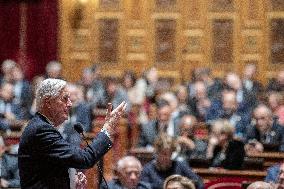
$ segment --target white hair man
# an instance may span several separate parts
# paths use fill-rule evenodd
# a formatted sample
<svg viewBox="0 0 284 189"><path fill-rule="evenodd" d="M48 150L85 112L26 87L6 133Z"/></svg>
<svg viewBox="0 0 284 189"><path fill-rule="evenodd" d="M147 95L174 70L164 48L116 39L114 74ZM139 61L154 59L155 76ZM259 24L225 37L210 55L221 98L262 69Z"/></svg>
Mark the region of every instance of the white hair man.
<svg viewBox="0 0 284 189"><path fill-rule="evenodd" d="M111 180L108 184L108 188L111 189L125 189L123 188L132 189L150 189L151 187L149 183L144 182L140 181L140 175L142 170L142 166L140 162L136 157L132 156L125 156L120 159L117 163L116 169L118 178L116 179ZM102 184L101 188L106 189L106 185Z"/></svg>
<svg viewBox="0 0 284 189"><path fill-rule="evenodd" d="M19 151L19 166L22 189L29 188L70 188L70 180L68 174L68 169L71 168L84 169L92 167L111 147L114 136L115 129L122 114L125 113L126 103L122 102L117 108L112 111L111 103L108 105L108 109L103 128L90 145L83 149L73 145L65 141L57 129L58 126L68 119L68 114L72 104L69 93L67 90L65 81L58 79L47 79L42 81L37 90L36 94L37 112L25 128L20 140Z"/></svg>

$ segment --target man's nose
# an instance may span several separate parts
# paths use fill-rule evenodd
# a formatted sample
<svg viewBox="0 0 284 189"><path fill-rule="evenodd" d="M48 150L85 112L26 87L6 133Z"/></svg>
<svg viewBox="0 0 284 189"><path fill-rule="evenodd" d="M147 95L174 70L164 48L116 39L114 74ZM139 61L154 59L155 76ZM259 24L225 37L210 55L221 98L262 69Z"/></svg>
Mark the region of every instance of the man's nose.
<svg viewBox="0 0 284 189"><path fill-rule="evenodd" d="M131 172L130 179L134 180L137 179L137 174L133 173L132 174Z"/></svg>
<svg viewBox="0 0 284 189"><path fill-rule="evenodd" d="M68 107L72 107L72 102L70 98L68 98L67 105Z"/></svg>

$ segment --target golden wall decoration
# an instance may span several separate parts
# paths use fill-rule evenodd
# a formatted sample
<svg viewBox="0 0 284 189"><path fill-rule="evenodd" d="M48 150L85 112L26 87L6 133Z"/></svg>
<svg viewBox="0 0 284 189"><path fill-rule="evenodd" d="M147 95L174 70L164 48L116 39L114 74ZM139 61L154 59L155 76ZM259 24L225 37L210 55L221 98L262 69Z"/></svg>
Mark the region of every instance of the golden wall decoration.
<svg viewBox="0 0 284 189"><path fill-rule="evenodd" d="M122 0L59 0L60 31L59 36L60 41L59 48L60 59L64 67L64 77L73 81L80 79L80 74L71 74L81 72L84 67L90 66L95 62L102 63L102 74L109 74L111 69L122 74L124 70L130 69L141 75L145 69L155 65L164 77L181 77L176 80L190 79L191 71L198 67L210 67L215 76L222 77L229 70L241 73L243 66L247 63L252 62L256 63L259 71L257 78L264 82L270 77L276 75L283 65L284 59L284 21L284 0L278 0Z"/></svg>
<svg viewBox="0 0 284 189"><path fill-rule="evenodd" d="M212 60L214 64L228 64L233 63L233 21L229 19L215 19L217 20L213 20L212 24L213 42L213 49Z"/></svg>
<svg viewBox="0 0 284 189"><path fill-rule="evenodd" d="M271 19L270 23L271 33L270 37L271 41L270 49L271 57L271 63L274 64L284 64L284 24L284 19Z"/></svg>

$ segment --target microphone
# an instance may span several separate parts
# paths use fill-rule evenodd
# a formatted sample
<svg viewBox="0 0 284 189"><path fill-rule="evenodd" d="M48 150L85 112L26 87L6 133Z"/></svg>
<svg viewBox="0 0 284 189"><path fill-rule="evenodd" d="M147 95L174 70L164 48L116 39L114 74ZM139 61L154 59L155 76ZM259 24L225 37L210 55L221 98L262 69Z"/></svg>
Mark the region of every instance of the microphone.
<svg viewBox="0 0 284 189"><path fill-rule="evenodd" d="M84 130L83 125L79 122L78 122L73 125L75 126L73 126L75 131L79 133L79 134L83 136L83 139L86 143L89 148L93 151L93 149L89 146L88 141L87 141L85 136L84 134ZM104 179L102 168L98 165L100 164L97 164L98 168L103 180L104 180L105 183L107 187L107 189L109 189L108 185L105 178Z"/></svg>
<svg viewBox="0 0 284 189"><path fill-rule="evenodd" d="M83 134L84 128L83 130L83 125L79 122L78 122L74 124L74 127L75 131L79 133L79 134Z"/></svg>

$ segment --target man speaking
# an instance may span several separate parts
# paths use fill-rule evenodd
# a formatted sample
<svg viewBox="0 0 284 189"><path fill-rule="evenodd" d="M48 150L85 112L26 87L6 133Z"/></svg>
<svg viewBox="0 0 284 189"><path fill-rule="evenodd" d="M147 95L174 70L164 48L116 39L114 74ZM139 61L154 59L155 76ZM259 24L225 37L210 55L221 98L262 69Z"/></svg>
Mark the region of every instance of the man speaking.
<svg viewBox="0 0 284 189"><path fill-rule="evenodd" d="M68 119L68 113L72 105L69 94L66 88L66 81L58 79L45 79L37 88L36 94L37 114L30 120L21 137L19 148L19 161L20 181L22 189L70 189L70 181L68 171L69 168L85 169L90 168L111 148L115 129L121 116L125 113L126 103L122 102L117 108L112 111L111 104L109 104L105 121L103 128L90 145L83 149L72 145L65 141L59 132L56 128L66 120Z"/></svg>

